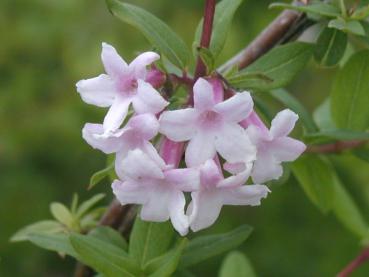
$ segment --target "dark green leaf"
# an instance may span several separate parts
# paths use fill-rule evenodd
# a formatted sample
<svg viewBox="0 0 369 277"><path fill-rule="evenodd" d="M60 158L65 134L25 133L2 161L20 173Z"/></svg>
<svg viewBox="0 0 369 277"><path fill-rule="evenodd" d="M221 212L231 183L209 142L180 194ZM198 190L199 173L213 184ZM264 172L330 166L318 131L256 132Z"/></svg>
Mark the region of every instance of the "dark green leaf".
<svg viewBox="0 0 369 277"><path fill-rule="evenodd" d="M232 251L234 252L229 253L223 261L221 267L219 277L255 277L257 276L250 262L246 256L242 253L237 251Z"/></svg>
<svg viewBox="0 0 369 277"><path fill-rule="evenodd" d="M209 48L214 58L215 59L220 53L224 46L226 40L227 34L229 29L234 15L238 7L239 7L243 0L221 0L216 6L213 25L213 29L211 41ZM201 20L197 28L195 35L194 45L196 49L200 45L200 41L203 22L203 20Z"/></svg>
<svg viewBox="0 0 369 277"><path fill-rule="evenodd" d="M166 252L170 245L173 239L174 235L174 230L169 222L159 223L149 222L143 221L137 216L130 238L129 247L129 255L136 259L141 266L143 268L146 263L156 257L160 256Z"/></svg>
<svg viewBox="0 0 369 277"><path fill-rule="evenodd" d="M318 39L314 54L315 60L323 66L332 66L336 65L340 61L344 54L346 49L347 43L347 35L343 32L336 29L329 28L325 28L320 35Z"/></svg>
<svg viewBox="0 0 369 277"><path fill-rule="evenodd" d="M109 177L111 171L114 171L114 165L115 163L113 162L105 168L101 170L96 172L91 176L89 184L88 189L92 189L95 185L101 182L104 178Z"/></svg>
<svg viewBox="0 0 369 277"><path fill-rule="evenodd" d="M369 162L369 149L367 148L359 148L361 149L356 149L352 151L353 154L360 159L366 162Z"/></svg>
<svg viewBox="0 0 369 277"><path fill-rule="evenodd" d="M38 246L45 249L68 255L73 257L78 258L78 255L70 243L69 239L69 235L64 233L52 234L38 233L34 233L36 234L30 234L28 240L29 238L29 241Z"/></svg>
<svg viewBox="0 0 369 277"><path fill-rule="evenodd" d="M113 245L105 243L105 242L93 237L84 235L74 234L70 236L70 241L73 248L78 255L80 260L93 268L98 272L108 277L125 276L138 276L140 271L132 258L129 257L125 251Z"/></svg>
<svg viewBox="0 0 369 277"><path fill-rule="evenodd" d="M116 246L126 251L128 250L128 245L126 241L121 234L112 228L107 226L98 226L89 233L88 235L96 238Z"/></svg>
<svg viewBox="0 0 369 277"><path fill-rule="evenodd" d="M361 132L346 130L338 129L334 129L336 130L326 130L319 132L314 133L310 133L305 136L308 138L319 139L323 139L327 138L332 139L345 141L354 140L369 140L369 133L367 132Z"/></svg>
<svg viewBox="0 0 369 277"><path fill-rule="evenodd" d="M212 235L197 237L190 241L183 254L180 263L179 268L182 269L194 265L214 256L215 256L233 249L240 245L248 238L252 231L252 227L247 225L243 225L225 234Z"/></svg>
<svg viewBox="0 0 369 277"><path fill-rule="evenodd" d="M293 173L308 197L323 213L327 213L332 207L332 203L334 199L334 176L332 167L329 162L317 155L305 154L293 163L291 168Z"/></svg>
<svg viewBox="0 0 369 277"><path fill-rule="evenodd" d="M369 126L369 99L368 95L369 91L369 84L368 80L369 72L369 50L364 50L353 55L345 65L338 73L335 80L331 94L331 109L333 118L339 128L346 129L350 129L360 131L366 130Z"/></svg>
<svg viewBox="0 0 369 277"><path fill-rule="evenodd" d="M150 42L154 46L175 65L183 69L186 67L189 59L190 53L187 47L181 38L171 30L169 26L152 14L139 7L116 0L106 0L106 1L111 12L120 19L140 30Z"/></svg>
<svg viewBox="0 0 369 277"><path fill-rule="evenodd" d="M313 115L314 120L318 126L320 130L328 130L337 129L333 121L332 122L330 98L329 97L323 101L323 103L318 106L314 112Z"/></svg>
<svg viewBox="0 0 369 277"><path fill-rule="evenodd" d="M71 213L66 206L61 203L57 202L54 202L50 204L50 210L55 219L56 219L63 224L69 227L72 226L74 220L72 215Z"/></svg>
<svg viewBox="0 0 369 277"><path fill-rule="evenodd" d="M265 90L269 90L282 87L290 83L297 73L300 72L309 60L313 51L313 45L311 44L300 42L293 42L273 49L245 69L228 78L230 84L237 88L244 89L249 89L250 82L249 77L251 73L256 74L261 74L267 77L272 82L260 82L257 86L253 87L254 89Z"/></svg>
<svg viewBox="0 0 369 277"><path fill-rule="evenodd" d="M274 80L262 73L258 72L246 72L242 74L237 73L236 71L234 75L229 77L228 79L231 84L235 86L250 89L256 89L264 87L266 87L273 84Z"/></svg>
<svg viewBox="0 0 369 277"><path fill-rule="evenodd" d="M361 7L356 10L355 11L350 17L350 18L359 20L364 19L369 16L369 5L368 5Z"/></svg>
<svg viewBox="0 0 369 277"><path fill-rule="evenodd" d="M30 234L40 233L44 234L51 234L58 233L64 230L64 228L62 224L57 221L51 220L43 220L45 221L40 221L27 226L21 229L14 234L10 239L11 242L16 242L28 240Z"/></svg>
<svg viewBox="0 0 369 277"><path fill-rule="evenodd" d="M333 28L346 32L361 36L365 36L365 31L363 27L360 22L355 20L351 21L346 21L346 20L342 18L337 18L339 19L334 19L330 21L329 20L328 26L329 28Z"/></svg>
<svg viewBox="0 0 369 277"><path fill-rule="evenodd" d="M310 114L306 109L294 96L283 89L277 89L279 90L274 90L270 92L272 96L281 102L287 107L295 112L299 115L299 117L308 131L310 132L314 132L318 130L318 128Z"/></svg>
<svg viewBox="0 0 369 277"><path fill-rule="evenodd" d="M76 216L79 218L83 217L86 213L90 211L93 206L94 206L105 197L105 195L101 193L100 193L85 201L78 207Z"/></svg>
<svg viewBox="0 0 369 277"><path fill-rule="evenodd" d="M340 10L335 6L330 4L324 3L317 3L309 5L305 5L297 6L289 4L283 3L273 3L268 7L272 8L276 8L287 9L295 10L306 13L310 13L322 16L331 17L336 17L341 15Z"/></svg>

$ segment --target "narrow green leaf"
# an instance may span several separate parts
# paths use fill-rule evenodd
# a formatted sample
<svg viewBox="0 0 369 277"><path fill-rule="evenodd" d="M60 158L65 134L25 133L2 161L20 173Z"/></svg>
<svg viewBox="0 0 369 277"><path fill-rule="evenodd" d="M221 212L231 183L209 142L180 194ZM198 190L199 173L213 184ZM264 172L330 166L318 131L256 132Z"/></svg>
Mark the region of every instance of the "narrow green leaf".
<svg viewBox="0 0 369 277"><path fill-rule="evenodd" d="M201 59L206 66L207 68L207 74L209 74L214 70L215 62L214 58L212 54L209 49L200 47L198 49L198 54Z"/></svg>
<svg viewBox="0 0 369 277"><path fill-rule="evenodd" d="M367 18L369 15L369 5L364 5L366 6L361 7L356 10L355 11L350 17L352 19L360 20L363 19Z"/></svg>
<svg viewBox="0 0 369 277"><path fill-rule="evenodd" d="M367 148L359 148L361 149L356 149L352 151L353 154L360 159L366 162L369 162L369 149Z"/></svg>
<svg viewBox="0 0 369 277"><path fill-rule="evenodd" d="M96 238L116 246L126 251L128 250L128 244L121 234L112 228L107 226L99 226L94 229L90 231L88 235Z"/></svg>
<svg viewBox="0 0 369 277"><path fill-rule="evenodd" d="M78 205L79 198L77 193L74 193L73 196L70 210L72 214L75 214L77 209Z"/></svg>
<svg viewBox="0 0 369 277"><path fill-rule="evenodd" d="M70 241L73 248L78 255L80 260L93 268L98 272L108 277L125 276L138 276L140 271L132 258L130 258L126 252L118 247L112 245L93 237L84 235L72 234L70 237Z"/></svg>
<svg viewBox="0 0 369 277"><path fill-rule="evenodd" d="M234 85L239 87L242 86L242 88L253 89L258 89L262 87L266 87L270 85L273 85L274 80L269 77L266 75L260 72L245 72L242 74L237 73L236 71L234 75L229 77L228 80Z"/></svg>
<svg viewBox="0 0 369 277"><path fill-rule="evenodd" d="M302 188L305 192L308 197L323 213L327 213L332 208L332 204L334 197L334 176L332 167L328 161L317 155L305 154L297 160L291 165L292 171Z"/></svg>
<svg viewBox="0 0 369 277"><path fill-rule="evenodd" d="M369 72L369 50L364 50L353 55L345 65L338 73L335 79L331 93L331 109L333 118L339 128L346 129L350 129L360 131L366 130L369 126L369 99L368 95L369 91L369 84L368 80Z"/></svg>
<svg viewBox="0 0 369 277"><path fill-rule="evenodd" d="M330 139L346 141L353 140L369 140L369 132L362 132L347 130L339 129L336 129L332 130L325 130L318 132L314 133L310 133L306 135L307 138L318 139L323 139L327 138Z"/></svg>
<svg viewBox="0 0 369 277"><path fill-rule="evenodd" d="M213 25L213 29L211 41L209 48L214 58L214 59L218 57L224 46L229 29L232 22L233 17L236 11L242 2L244 0L221 0L216 6ZM196 31L195 35L194 44L195 49L200 45L200 41L203 22L203 18L199 24Z"/></svg>
<svg viewBox="0 0 369 277"><path fill-rule="evenodd" d="M252 231L252 227L247 225L243 225L227 233L222 234L212 235L197 237L190 241L183 254L180 263L179 268L182 269L194 265L214 256L215 256L233 249L240 245L248 238Z"/></svg>
<svg viewBox="0 0 369 277"><path fill-rule="evenodd" d="M51 234L58 233L64 230L63 226L60 222L52 220L43 220L45 221L40 221L27 226L21 229L14 234L10 239L11 242L18 242L28 240L30 234L39 233Z"/></svg>
<svg viewBox="0 0 369 277"><path fill-rule="evenodd" d="M342 18L338 18L330 21L329 20L328 27L330 28L334 28L340 30L344 32L350 33L361 36L365 36L365 31L363 27L359 21L354 20L346 21L346 20Z"/></svg>
<svg viewBox="0 0 369 277"><path fill-rule="evenodd" d="M329 97L323 101L316 109L313 113L313 117L320 130L328 130L337 129L337 128L332 119L331 112L331 104L330 97Z"/></svg>
<svg viewBox="0 0 369 277"><path fill-rule="evenodd" d="M332 66L337 65L343 56L345 52L347 44L347 34L339 30L330 28L325 28L319 36L315 50L314 55L315 59L320 65L325 66Z"/></svg>
<svg viewBox="0 0 369 277"><path fill-rule="evenodd" d="M59 253L66 254L73 257L78 258L78 255L70 243L69 239L69 235L65 233L54 234L38 233L33 233L35 234L30 234L28 239L32 243L38 246L47 250L54 251Z"/></svg>
<svg viewBox="0 0 369 277"><path fill-rule="evenodd" d="M299 117L308 131L310 132L314 132L318 131L318 128L309 112L306 109L300 102L298 102L300 101L287 91L283 89L279 89L277 90L273 90L270 92L272 96L278 100L282 103L287 107L295 112L299 115Z"/></svg>
<svg viewBox="0 0 369 277"><path fill-rule="evenodd" d="M55 219L56 219L63 224L69 227L72 225L73 221L73 217L71 213L66 206L61 203L57 202L54 202L50 204L50 210Z"/></svg>
<svg viewBox="0 0 369 277"><path fill-rule="evenodd" d="M91 176L88 188L88 190L92 189L94 186L101 182L104 178L109 177L111 171L114 171L114 162L113 162L105 168L101 170L96 172Z"/></svg>
<svg viewBox="0 0 369 277"><path fill-rule="evenodd" d="M165 253L168 249L173 240L174 234L174 230L169 222L159 223L150 222L142 221L137 215L130 238L129 249L129 255L136 259L141 266L143 268L146 263L156 257L160 256Z"/></svg>
<svg viewBox="0 0 369 277"><path fill-rule="evenodd" d="M295 10L306 13L310 13L321 16L330 17L336 17L341 15L340 10L335 6L330 4L324 3L317 3L309 5L305 5L297 6L289 4L283 3L272 3L269 7L269 8L273 8L286 9Z"/></svg>
<svg viewBox="0 0 369 277"><path fill-rule="evenodd" d="M76 216L79 218L83 217L93 206L94 206L105 197L105 194L100 193L85 201L78 207Z"/></svg>
<svg viewBox="0 0 369 277"><path fill-rule="evenodd" d="M249 77L250 73L262 74L273 81L270 82L260 82L257 87L255 85L254 89L263 90L269 90L282 87L290 83L296 74L300 72L309 60L313 52L313 45L311 44L300 42L295 42L276 47L246 68L228 78L230 84L237 88L244 89L249 89Z"/></svg>
<svg viewBox="0 0 369 277"><path fill-rule="evenodd" d="M188 63L190 54L189 50L183 41L169 26L152 14L139 7L116 0L106 0L108 6L113 15L117 16L118 18L140 30L149 41L152 44L175 65L182 69L184 69Z"/></svg>
<svg viewBox="0 0 369 277"><path fill-rule="evenodd" d="M237 251L232 251L234 252L229 253L223 261L221 267L219 275L219 277L255 277L257 276L250 262L246 256L242 253Z"/></svg>

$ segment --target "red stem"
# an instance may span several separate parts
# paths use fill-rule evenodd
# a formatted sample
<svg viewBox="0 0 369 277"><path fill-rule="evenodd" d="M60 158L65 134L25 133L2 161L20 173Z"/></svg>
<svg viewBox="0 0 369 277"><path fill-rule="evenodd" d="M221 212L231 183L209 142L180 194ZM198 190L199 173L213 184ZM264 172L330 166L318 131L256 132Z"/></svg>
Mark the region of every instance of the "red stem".
<svg viewBox="0 0 369 277"><path fill-rule="evenodd" d="M350 275L353 272L362 264L366 261L369 260L369 247L367 247L350 263L339 273L338 272L337 277L346 277Z"/></svg>
<svg viewBox="0 0 369 277"><path fill-rule="evenodd" d="M337 153L341 152L345 150L356 148L361 146L367 143L369 141L367 140L354 140L352 141L339 141L334 143L319 145L310 145L305 152L312 153Z"/></svg>

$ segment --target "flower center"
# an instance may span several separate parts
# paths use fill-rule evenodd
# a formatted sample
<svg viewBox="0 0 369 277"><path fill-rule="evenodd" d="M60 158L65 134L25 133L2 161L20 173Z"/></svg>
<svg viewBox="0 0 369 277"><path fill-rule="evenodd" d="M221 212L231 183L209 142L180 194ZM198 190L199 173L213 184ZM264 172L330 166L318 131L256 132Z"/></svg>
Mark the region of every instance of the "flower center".
<svg viewBox="0 0 369 277"><path fill-rule="evenodd" d="M199 120L202 127L208 129L214 129L218 127L219 127L222 122L222 117L217 112L211 111L204 111L200 116Z"/></svg>
<svg viewBox="0 0 369 277"><path fill-rule="evenodd" d="M137 89L138 85L137 79L130 77L132 78L128 78L124 77L119 80L118 81L116 84L118 91L123 92L121 93L130 95L135 94Z"/></svg>

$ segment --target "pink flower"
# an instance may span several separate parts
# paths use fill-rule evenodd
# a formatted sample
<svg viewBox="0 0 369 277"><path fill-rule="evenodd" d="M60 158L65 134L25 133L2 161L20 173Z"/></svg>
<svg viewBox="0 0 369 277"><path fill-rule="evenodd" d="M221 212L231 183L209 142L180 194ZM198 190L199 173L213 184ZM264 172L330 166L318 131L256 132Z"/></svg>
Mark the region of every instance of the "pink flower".
<svg viewBox="0 0 369 277"><path fill-rule="evenodd" d="M188 234L188 217L184 214L185 202L183 191L192 191L198 187L199 179L199 172L195 169L172 169L160 166L148 157L145 153L138 149L135 150L130 151L122 163L122 169L117 172L122 181L117 180L112 183L113 191L119 201L123 204L141 204L142 208L140 216L144 220L149 221L162 222L170 219L175 229L182 235Z"/></svg>
<svg viewBox="0 0 369 277"><path fill-rule="evenodd" d="M200 189L191 193L192 199L188 209L190 223L190 227L194 232L208 227L215 222L219 215L223 205L249 205L253 206L260 205L260 200L266 197L269 191L267 187L263 185L244 185L249 176L251 168L251 163L247 165L248 169L237 175L229 177L225 179L214 160L207 160L200 170Z"/></svg>
<svg viewBox="0 0 369 277"><path fill-rule="evenodd" d="M283 169L281 165L282 162L286 162L293 161L299 157L304 152L306 148L305 144L297 140L287 136L292 130L299 116L290 110L286 109L277 114L271 123L270 131L264 126L249 125L246 131L251 141L257 148L257 156L253 166L251 175L254 182L261 183L274 179L278 179L283 173Z"/></svg>
<svg viewBox="0 0 369 277"><path fill-rule="evenodd" d="M224 158L230 162L237 162L243 160L247 155L251 161L255 158L255 149L250 142L244 129L238 123L247 117L252 110L253 104L250 94L247 92L240 93L221 103L217 93L215 98L212 85L204 79L200 78L195 84L193 88L194 92L194 108L190 108L173 111L169 111L163 112L159 119L160 125L160 131L170 139L177 142L185 141L189 140L185 155L186 164L190 167L198 166L207 160L213 158L217 151Z"/></svg>
<svg viewBox="0 0 369 277"><path fill-rule="evenodd" d="M86 103L95 105L101 107L111 107L105 117L103 124L104 133L107 134L116 131L123 122L127 114L130 103L132 103L136 113L151 113L155 114L161 111L168 104L156 90L148 83L144 81L146 77L147 71L146 67L159 58L159 55L153 52L146 52L140 55L128 65L118 54L114 48L110 45L103 43L101 57L107 74L102 74L97 77L77 82L77 90Z"/></svg>

